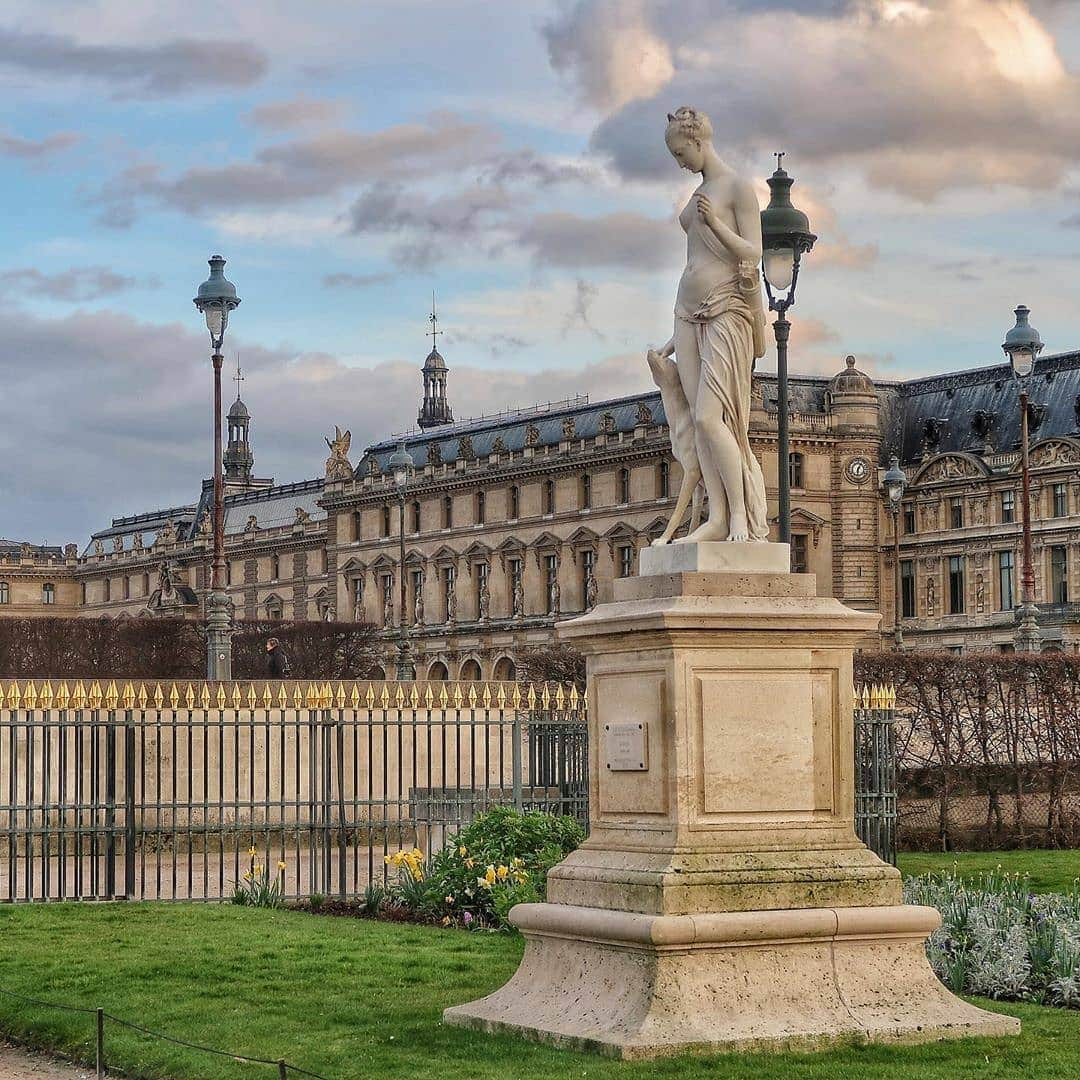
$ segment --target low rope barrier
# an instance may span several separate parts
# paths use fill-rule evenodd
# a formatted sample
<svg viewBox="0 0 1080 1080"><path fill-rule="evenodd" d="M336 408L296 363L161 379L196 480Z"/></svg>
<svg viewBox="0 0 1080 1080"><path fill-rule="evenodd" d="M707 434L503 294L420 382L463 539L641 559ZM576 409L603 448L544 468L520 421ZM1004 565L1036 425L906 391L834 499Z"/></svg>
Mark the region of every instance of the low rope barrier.
<svg viewBox="0 0 1080 1080"><path fill-rule="evenodd" d="M0 994L26 1003L57 1010L93 1016L96 1020L96 1069L98 1080L103 1080L106 1075L104 1033L104 1024L106 1020L148 1036L184 1047L228 1058L240 1063L265 1065L278 1069L279 1080L285 1080L289 1072L319 1080L327 1080L327 1078L281 1059L265 1059L248 1056L198 1044L147 1028L111 1014L100 1008L89 1008L47 1001L39 999L0 987Z"/></svg>

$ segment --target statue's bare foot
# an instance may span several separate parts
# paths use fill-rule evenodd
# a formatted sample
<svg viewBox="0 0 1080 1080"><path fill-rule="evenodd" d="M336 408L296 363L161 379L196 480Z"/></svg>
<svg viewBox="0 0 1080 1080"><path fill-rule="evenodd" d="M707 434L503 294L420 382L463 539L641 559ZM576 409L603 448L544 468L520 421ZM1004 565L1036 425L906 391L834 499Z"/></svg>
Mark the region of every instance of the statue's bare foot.
<svg viewBox="0 0 1080 1080"><path fill-rule="evenodd" d="M732 513L731 517L729 533L727 539L729 542L746 543L749 539L748 527L745 514L737 513Z"/></svg>
<svg viewBox="0 0 1080 1080"><path fill-rule="evenodd" d="M685 537L674 541L678 543L688 543L722 541L728 539L726 530L718 524L711 521L707 521Z"/></svg>
<svg viewBox="0 0 1080 1080"><path fill-rule="evenodd" d="M651 542L651 546L667 546L671 541L671 536L665 533L665 534L655 539Z"/></svg>

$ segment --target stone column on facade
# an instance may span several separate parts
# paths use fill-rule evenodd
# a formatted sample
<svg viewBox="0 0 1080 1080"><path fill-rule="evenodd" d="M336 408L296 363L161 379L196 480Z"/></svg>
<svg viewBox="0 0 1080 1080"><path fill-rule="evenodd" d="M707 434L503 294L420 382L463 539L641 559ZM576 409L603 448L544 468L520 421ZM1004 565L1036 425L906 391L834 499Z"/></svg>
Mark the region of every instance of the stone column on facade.
<svg viewBox="0 0 1080 1080"><path fill-rule="evenodd" d="M814 1048L845 1042L910 1042L1018 1032L1018 1020L977 1009L950 994L930 969L923 946L941 918L934 909L902 905L899 872L873 855L854 835L852 654L856 640L875 631L879 617L815 595L813 576L790 574L786 544L678 544L642 551L641 576L615 582L615 601L559 626L559 637L583 649L588 660L590 837L547 876L547 903L518 905L510 917L526 938L526 953L516 974L495 994L445 1011L446 1022L631 1058L738 1049Z"/></svg>

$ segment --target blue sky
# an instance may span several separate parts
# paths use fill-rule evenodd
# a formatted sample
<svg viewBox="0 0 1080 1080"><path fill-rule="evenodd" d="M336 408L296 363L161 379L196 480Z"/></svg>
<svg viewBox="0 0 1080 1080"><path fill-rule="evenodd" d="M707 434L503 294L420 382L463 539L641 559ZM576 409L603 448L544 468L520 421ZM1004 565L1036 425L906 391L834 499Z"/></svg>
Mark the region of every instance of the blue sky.
<svg viewBox="0 0 1080 1080"><path fill-rule="evenodd" d="M0 266L5 389L0 437L0 536L38 541L80 540L116 515L192 500L208 467L208 369L204 336L190 299L218 250L243 299L225 351L242 356L259 473L288 481L318 474L333 424L351 428L357 448L413 423L431 292L437 291L453 402L458 417L588 391L595 399L645 387L644 347L666 339L683 241L674 218L692 187L663 150L664 113L682 103L709 111L721 154L762 184L780 147L820 239L802 278L793 339L793 369L830 374L853 352L871 373L887 379L995 362L1015 304L1027 302L1051 352L1080 347L1075 301L1080 230L1080 10L1066 0L571 0L567 2L341 2L138 5L107 0L0 3L0 183L9 214Z"/></svg>

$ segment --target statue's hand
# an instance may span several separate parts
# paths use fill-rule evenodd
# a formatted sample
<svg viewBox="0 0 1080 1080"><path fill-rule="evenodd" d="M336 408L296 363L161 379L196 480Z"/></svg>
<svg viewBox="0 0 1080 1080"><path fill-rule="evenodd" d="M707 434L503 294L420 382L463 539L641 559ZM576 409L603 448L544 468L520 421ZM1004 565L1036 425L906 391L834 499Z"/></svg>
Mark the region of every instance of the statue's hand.
<svg viewBox="0 0 1080 1080"><path fill-rule="evenodd" d="M696 196L698 213L702 220L711 227L715 227L718 224L719 220L708 196L704 194L699 194Z"/></svg>

